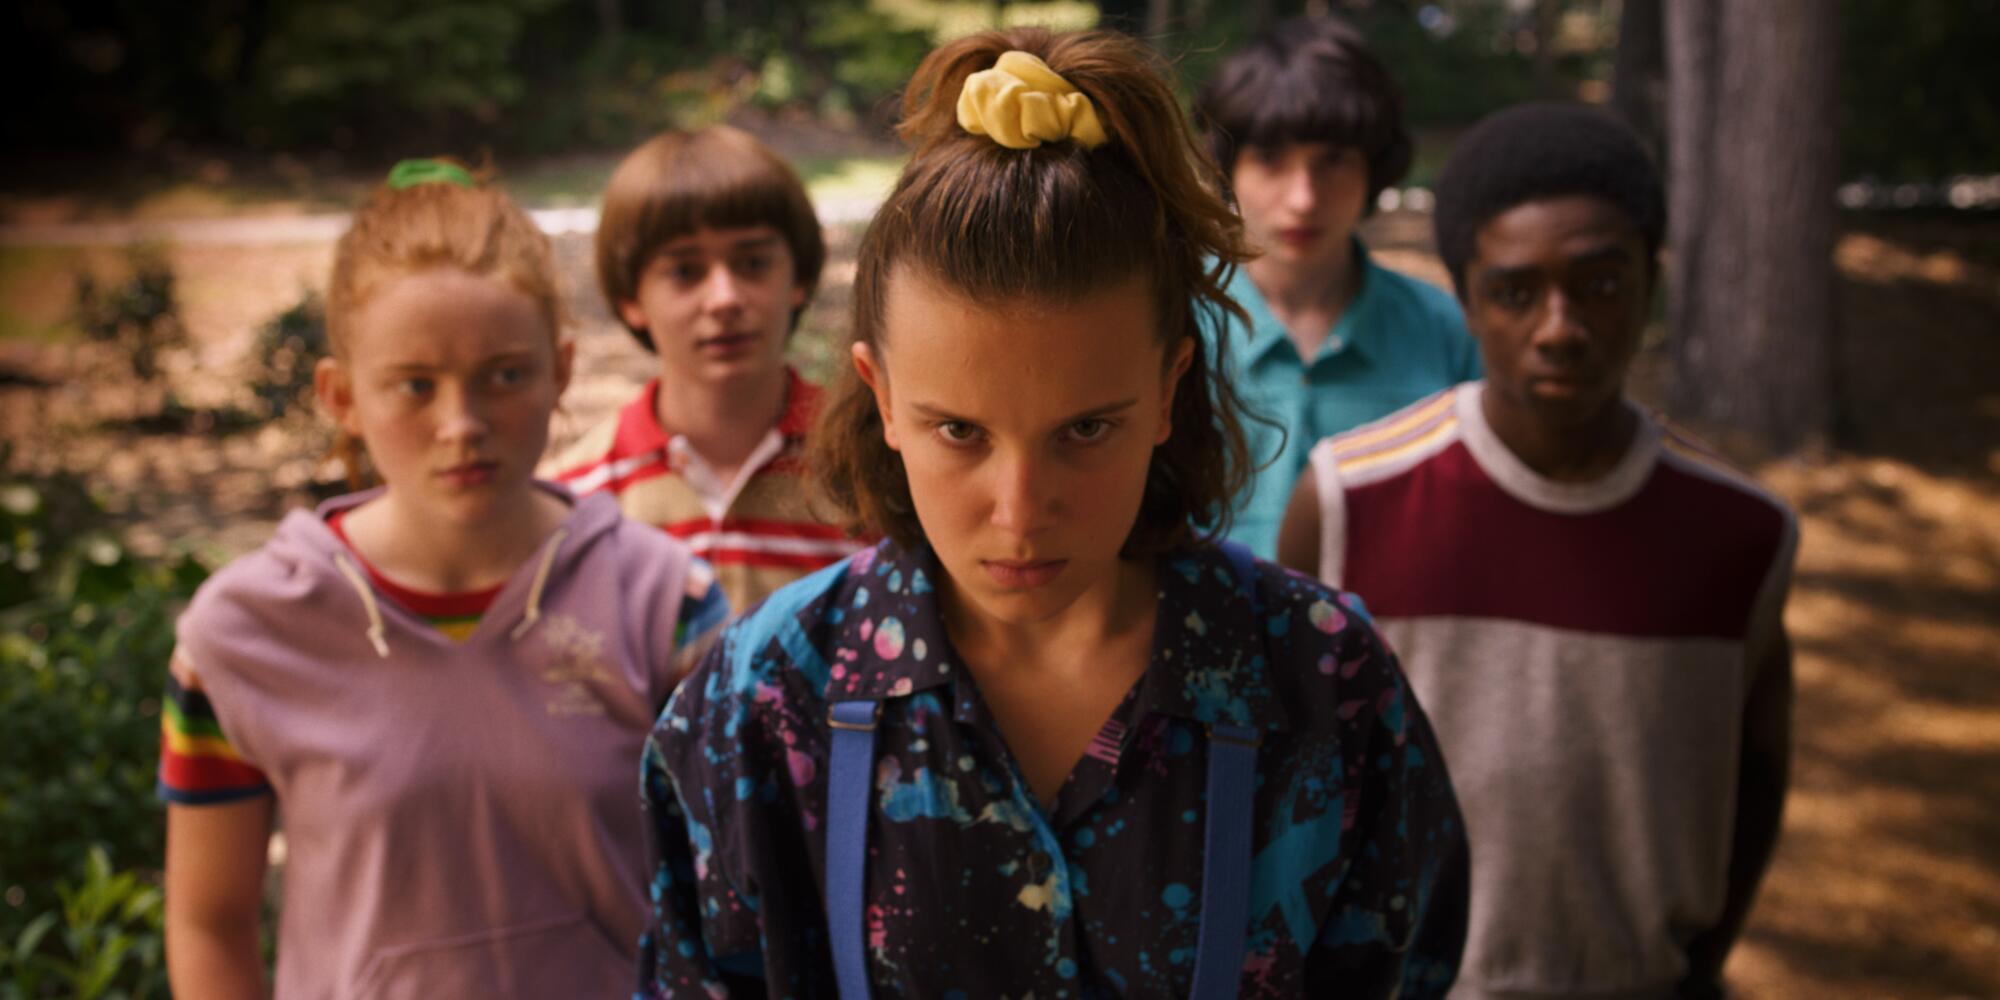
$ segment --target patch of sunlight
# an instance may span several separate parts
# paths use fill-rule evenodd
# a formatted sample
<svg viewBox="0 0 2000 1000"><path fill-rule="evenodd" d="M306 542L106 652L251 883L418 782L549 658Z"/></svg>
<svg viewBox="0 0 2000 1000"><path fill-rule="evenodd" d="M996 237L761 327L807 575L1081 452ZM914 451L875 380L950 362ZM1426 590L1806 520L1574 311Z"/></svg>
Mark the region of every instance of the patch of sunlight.
<svg viewBox="0 0 2000 1000"><path fill-rule="evenodd" d="M809 195L815 203L835 200L882 199L889 193L904 163L904 158L899 156L855 156L851 157L812 157L796 161L795 165L806 184Z"/></svg>
<svg viewBox="0 0 2000 1000"><path fill-rule="evenodd" d="M1003 4L981 0L869 0L872 7L911 27L928 30L937 43L980 31L1003 26L1039 25L1058 30L1071 30L1094 27L1100 14L1096 4L1078 0L1016 0Z"/></svg>
<svg viewBox="0 0 2000 1000"><path fill-rule="evenodd" d="M71 338L76 332L70 321L74 306L76 272L87 260L86 252L74 248L0 247L0 340L25 340L57 342Z"/></svg>

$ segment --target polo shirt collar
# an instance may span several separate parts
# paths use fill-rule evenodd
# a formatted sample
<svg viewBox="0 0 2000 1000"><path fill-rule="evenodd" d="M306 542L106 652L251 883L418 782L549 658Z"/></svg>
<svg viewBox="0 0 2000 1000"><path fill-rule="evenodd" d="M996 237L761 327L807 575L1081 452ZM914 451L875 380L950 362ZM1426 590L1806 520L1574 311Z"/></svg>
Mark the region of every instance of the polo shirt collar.
<svg viewBox="0 0 2000 1000"><path fill-rule="evenodd" d="M667 455L675 433L661 424L657 402L661 387L659 377L647 381L640 394L621 408L613 454L632 455L657 451ZM776 428L790 443L802 441L810 429L817 412L821 397L821 390L801 377L794 367L785 367L786 385L785 407Z"/></svg>
<svg viewBox="0 0 2000 1000"><path fill-rule="evenodd" d="M672 436L659 424L657 403L661 383L657 377L648 381L639 394L621 409L612 454L617 455L637 455L657 451L665 454Z"/></svg>
<svg viewBox="0 0 2000 1000"><path fill-rule="evenodd" d="M1268 658L1270 615L1254 620L1223 554L1208 546L1163 556L1158 577L1159 603L1148 668L1139 688L1140 708L1202 724L1246 725L1269 731L1291 728L1285 708L1272 688ZM946 634L937 585L943 573L928 545L906 551L886 540L852 559L838 610L842 611L828 691L829 700L881 699L906 696L950 684L965 670Z"/></svg>
<svg viewBox="0 0 2000 1000"><path fill-rule="evenodd" d="M1314 358L1304 359L1308 365L1322 357L1349 351L1368 356L1375 338L1381 336L1385 325L1369 321L1368 313L1376 308L1381 298L1381 270L1357 235L1351 241L1360 276L1360 286L1354 299L1343 312ZM1227 292L1248 314L1250 321L1244 359L1254 364L1281 346L1293 347L1289 332L1271 311L1262 293L1251 278L1246 267L1238 267Z"/></svg>
<svg viewBox="0 0 2000 1000"><path fill-rule="evenodd" d="M785 370L787 382L785 408L776 429L790 441L801 441L810 430L818 411L821 398L821 389L801 377L795 368L788 365Z"/></svg>

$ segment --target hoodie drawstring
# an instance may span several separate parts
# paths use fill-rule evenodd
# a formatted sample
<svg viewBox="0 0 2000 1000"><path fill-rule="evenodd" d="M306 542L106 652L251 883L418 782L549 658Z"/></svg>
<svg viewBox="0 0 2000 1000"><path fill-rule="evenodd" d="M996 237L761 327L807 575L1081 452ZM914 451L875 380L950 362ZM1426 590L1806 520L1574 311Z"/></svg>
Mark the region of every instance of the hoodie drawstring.
<svg viewBox="0 0 2000 1000"><path fill-rule="evenodd" d="M385 636L385 626L372 589L361 574L344 553L334 553L334 564L360 596L370 623L366 635L379 657L386 659L391 655Z"/></svg>
<svg viewBox="0 0 2000 1000"><path fill-rule="evenodd" d="M531 586L523 619L510 633L511 638L518 641L533 627L540 617L540 601L559 548L567 533L567 528L557 528L545 546L542 558Z"/></svg>

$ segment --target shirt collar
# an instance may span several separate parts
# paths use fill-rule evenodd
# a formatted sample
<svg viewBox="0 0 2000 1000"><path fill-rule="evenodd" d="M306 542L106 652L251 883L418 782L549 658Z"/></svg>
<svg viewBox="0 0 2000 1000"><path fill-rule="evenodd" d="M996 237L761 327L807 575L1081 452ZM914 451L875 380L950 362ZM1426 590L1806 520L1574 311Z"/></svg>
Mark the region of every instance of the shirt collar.
<svg viewBox="0 0 2000 1000"><path fill-rule="evenodd" d="M789 440L802 440L810 430L818 411L822 393L818 387L807 381L791 366L785 368L787 381L785 409L776 428Z"/></svg>
<svg viewBox="0 0 2000 1000"><path fill-rule="evenodd" d="M1319 357L1344 351L1353 351L1365 357L1381 324L1368 322L1365 317L1380 296L1381 270L1357 235L1350 238L1361 278L1358 290L1314 358L1304 360L1309 365ZM1292 346L1290 334L1273 313L1245 267L1238 266L1226 292L1247 312L1250 322L1244 349L1245 361L1254 364L1282 345Z"/></svg>
<svg viewBox="0 0 2000 1000"><path fill-rule="evenodd" d="M623 407L620 414L614 453L624 455L640 454L657 450L666 453L675 434L660 423L657 404L662 382L656 377L648 381L638 396ZM802 441L810 429L817 412L822 390L805 380L792 366L785 367L786 385L785 408L775 428L790 442Z"/></svg>
<svg viewBox="0 0 2000 1000"><path fill-rule="evenodd" d="M1246 725L1265 730L1290 728L1286 713L1271 684L1266 622L1254 620L1221 550L1206 546L1162 556L1158 578L1159 602L1149 665L1140 689L1140 707L1203 724ZM840 615L827 697L833 701L901 697L951 683L963 668L946 634L936 586L943 573L928 546L906 551L886 540L854 556L836 613Z"/></svg>
<svg viewBox="0 0 2000 1000"><path fill-rule="evenodd" d="M612 455L637 455L657 451L665 453L672 436L659 423L657 403L661 383L657 377L646 383L641 392L621 409Z"/></svg>

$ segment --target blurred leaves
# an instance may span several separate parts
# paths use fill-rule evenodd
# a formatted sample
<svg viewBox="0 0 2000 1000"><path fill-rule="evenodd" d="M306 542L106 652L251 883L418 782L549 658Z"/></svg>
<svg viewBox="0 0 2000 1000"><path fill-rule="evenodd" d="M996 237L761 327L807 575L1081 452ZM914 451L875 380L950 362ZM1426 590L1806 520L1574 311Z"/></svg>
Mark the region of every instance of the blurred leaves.
<svg viewBox="0 0 2000 1000"><path fill-rule="evenodd" d="M0 982L0 1000L53 997L81 1000L131 1000L166 996L162 891L152 880L135 871L115 871L103 847L91 848L79 882L65 881L57 886L61 909L40 914L14 935L0 939L0 969L7 970Z"/></svg>
<svg viewBox="0 0 2000 1000"><path fill-rule="evenodd" d="M0 479L0 717L8 720L7 738L0 741L0 945L6 956L0 987L6 997L136 997L162 994L156 871L164 848L162 813L154 794L158 757L160 700L176 614L208 571L191 557L160 563L137 558L120 542L79 478L6 476ZM7 449L0 445L0 468L7 468Z"/></svg>
<svg viewBox="0 0 2000 1000"><path fill-rule="evenodd" d="M88 270L76 274L74 323L90 341L111 346L129 367L132 376L142 382L152 383L161 373L160 360L164 352L187 342L175 292L175 276L162 250L141 244L128 252L129 275L106 285Z"/></svg>
<svg viewBox="0 0 2000 1000"><path fill-rule="evenodd" d="M306 290L295 304L267 321L259 328L251 357L250 387L263 417L275 420L293 412L311 412L313 405L314 370L318 360L329 353L324 304L317 292Z"/></svg>
<svg viewBox="0 0 2000 1000"><path fill-rule="evenodd" d="M1843 168L1847 176L1868 176L1887 181L1938 181L1960 173L2000 173L2000 59L2000 0L1845 0L1840 8L1845 36L1840 81Z"/></svg>

